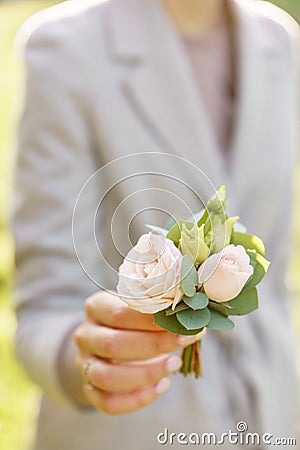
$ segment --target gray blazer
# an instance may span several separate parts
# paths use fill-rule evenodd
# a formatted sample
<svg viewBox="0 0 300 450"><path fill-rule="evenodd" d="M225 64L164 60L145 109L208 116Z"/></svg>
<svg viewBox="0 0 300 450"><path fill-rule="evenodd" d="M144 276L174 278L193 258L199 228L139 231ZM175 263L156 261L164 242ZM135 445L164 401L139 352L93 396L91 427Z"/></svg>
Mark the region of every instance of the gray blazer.
<svg viewBox="0 0 300 450"><path fill-rule="evenodd" d="M295 116L296 82L295 45L298 35L298 26L288 15L268 3L251 0L231 0L236 15L238 34L238 96L235 132L232 140L230 168L225 166L180 39L157 0L112 0L106 1L67 2L37 14L26 23L18 37L25 47L26 76L26 96L20 125L13 222L16 245L17 284L16 295L18 322L16 345L18 356L29 374L44 390L36 443L36 450L113 450L117 448L151 450L162 447L156 441L157 434L167 428L170 432L236 432L236 423L244 419L252 432L272 434L276 437L293 437L296 412L296 384L292 336L289 323L284 278L287 263ZM166 209L172 214L187 215L175 198L181 197L193 212L201 209L200 200L187 192L184 183L192 187L204 202L214 186L225 183L228 189L230 213L239 215L250 232L260 235L266 243L267 255L272 262L270 271L260 288L260 310L237 321L236 329L231 334L208 332L203 345L204 378L199 381L172 376L172 388L153 405L135 413L114 417L77 408L61 387L57 363L63 340L83 317L83 301L98 288L115 288L115 275L105 262L116 268L121 259L112 243L110 226L113 213L122 200L135 196L120 209L114 232L123 253L130 247L125 235L125 223L144 207ZM132 221L132 240L145 230L143 222L163 222L163 216L149 212ZM75 210L73 229L75 252L72 235L72 216L76 200L85 182L100 168L111 161L131 154L92 178L81 194ZM118 185L99 209L99 202L108 185ZM94 240L94 217L97 210L96 232L101 254ZM200 168L211 182L198 172ZM169 448L182 448L178 443ZM179 158L192 162L195 167Z"/></svg>

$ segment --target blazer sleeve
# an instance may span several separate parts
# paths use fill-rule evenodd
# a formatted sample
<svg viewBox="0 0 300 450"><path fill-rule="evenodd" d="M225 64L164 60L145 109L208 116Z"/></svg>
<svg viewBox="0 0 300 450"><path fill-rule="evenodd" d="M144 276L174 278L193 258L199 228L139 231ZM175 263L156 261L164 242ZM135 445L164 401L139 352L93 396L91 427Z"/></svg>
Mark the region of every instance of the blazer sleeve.
<svg viewBox="0 0 300 450"><path fill-rule="evenodd" d="M86 115L84 95L81 95L83 70L79 71L73 44L64 34L63 26L57 29L55 25L43 25L30 34L24 49L26 73L24 106L20 120L13 206L12 225L15 241L16 281L15 297L18 322L16 337L16 354L31 378L40 385L46 394L60 399L64 399L64 391L59 380L57 363L58 355L64 339L83 317L83 302L96 288L83 271L76 258L72 240L72 214L76 199L84 183L95 170L95 162ZM90 194L78 214L81 218L81 235L83 240L86 228L85 219L95 200ZM93 254L87 247L85 258L93 265Z"/></svg>

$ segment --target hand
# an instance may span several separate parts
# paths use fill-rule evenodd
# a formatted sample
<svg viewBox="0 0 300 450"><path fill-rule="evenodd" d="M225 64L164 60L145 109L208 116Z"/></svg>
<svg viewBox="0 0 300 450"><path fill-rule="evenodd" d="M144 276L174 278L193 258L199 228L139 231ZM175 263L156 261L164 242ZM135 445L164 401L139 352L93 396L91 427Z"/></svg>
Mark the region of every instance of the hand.
<svg viewBox="0 0 300 450"><path fill-rule="evenodd" d="M85 305L86 321L75 330L74 339L79 349L76 364L82 376L84 365L89 358L96 357L88 369L88 380L90 384L83 383L83 390L88 400L95 408L112 415L128 413L142 408L151 403L169 387L170 382L167 376L179 369L181 365L181 357L167 353L184 347L199 340L204 334L203 332L195 336L179 336L163 330L153 323L153 315L140 313L130 308L121 301L119 297L105 292L99 292L87 299Z"/></svg>

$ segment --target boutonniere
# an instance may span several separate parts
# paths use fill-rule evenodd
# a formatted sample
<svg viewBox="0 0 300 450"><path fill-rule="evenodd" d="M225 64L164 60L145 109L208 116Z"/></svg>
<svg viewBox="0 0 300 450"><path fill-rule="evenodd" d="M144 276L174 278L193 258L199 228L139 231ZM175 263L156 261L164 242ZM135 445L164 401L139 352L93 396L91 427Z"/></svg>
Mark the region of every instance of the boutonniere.
<svg viewBox="0 0 300 450"><path fill-rule="evenodd" d="M136 244L128 253L119 269L118 295L130 307L147 314L153 314L155 323L169 332L184 335L195 335L209 329L225 332L231 332L235 325L229 317L249 314L258 308L258 295L256 287L262 280L270 264L265 258L265 249L262 240L255 236L239 230L238 223L239 217L228 217L226 213L226 187L222 185L208 202L206 208L189 220L178 219L171 227L161 228L147 224L151 231L141 236ZM194 373L197 378L203 374L201 360L201 340L182 350L183 365L180 370L185 375Z"/></svg>

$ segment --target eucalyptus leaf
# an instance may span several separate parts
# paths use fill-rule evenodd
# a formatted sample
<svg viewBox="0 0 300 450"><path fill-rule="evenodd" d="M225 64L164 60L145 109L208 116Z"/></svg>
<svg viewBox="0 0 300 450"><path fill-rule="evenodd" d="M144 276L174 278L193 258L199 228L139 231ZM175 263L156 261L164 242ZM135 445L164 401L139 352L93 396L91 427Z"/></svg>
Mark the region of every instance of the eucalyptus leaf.
<svg viewBox="0 0 300 450"><path fill-rule="evenodd" d="M210 311L211 315L211 319L207 326L207 328L208 328L220 331L225 331L227 332L232 331L235 325L234 324L231 320L226 317L225 317L218 312L213 310Z"/></svg>
<svg viewBox="0 0 300 450"><path fill-rule="evenodd" d="M182 260L181 275L181 286L185 295L189 297L193 297L195 293L196 289L196 285L198 284L198 274L191 259L189 255L185 255Z"/></svg>
<svg viewBox="0 0 300 450"><path fill-rule="evenodd" d="M200 292L196 292L196 294L192 297L183 296L183 302L187 305L194 310L197 310L205 308L208 304L208 298L205 293Z"/></svg>
<svg viewBox="0 0 300 450"><path fill-rule="evenodd" d="M177 312L176 316L178 320L187 330L191 330L198 329L204 327L209 323L211 315L209 309L207 308L197 310L193 310L189 308L189 309L183 311Z"/></svg>
<svg viewBox="0 0 300 450"><path fill-rule="evenodd" d="M166 309L166 315L169 316L177 313L178 312L189 308L189 306L183 302L181 301L174 309L174 311L171 307Z"/></svg>
<svg viewBox="0 0 300 450"><path fill-rule="evenodd" d="M247 250L254 250L256 251L263 256L265 255L265 247L263 242L259 237L250 234L233 231L231 237L231 243L235 245L241 245Z"/></svg>
<svg viewBox="0 0 300 450"><path fill-rule="evenodd" d="M229 310L234 309L238 309L236 308L231 306L229 302L231 301L226 301L228 302L221 302L220 304L225 307L225 308ZM212 302L212 301L210 299L210 302ZM213 302L214 304L215 303L217 302Z"/></svg>
<svg viewBox="0 0 300 450"><path fill-rule="evenodd" d="M202 327L198 329L188 330L178 321L176 315L172 315L166 316L166 312L167 311L163 310L156 313L154 315L154 320L155 324L168 331L175 334L186 335L193 335L197 334L201 332L203 328Z"/></svg>
<svg viewBox="0 0 300 450"><path fill-rule="evenodd" d="M227 302L230 306L234 308L229 311L230 316L231 315L245 315L250 313L258 308L258 297L257 290L258 289L254 288L248 291L243 291L234 299Z"/></svg>
<svg viewBox="0 0 300 450"><path fill-rule="evenodd" d="M209 309L217 312L221 314L222 316L227 317L228 317L229 313L227 309L223 303L216 303L218 302L209 301L209 306L208 304Z"/></svg>

